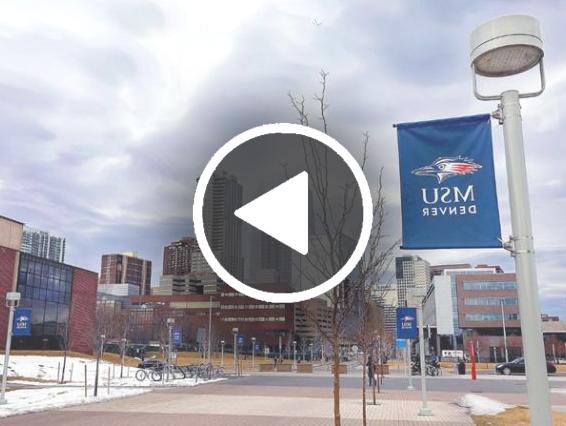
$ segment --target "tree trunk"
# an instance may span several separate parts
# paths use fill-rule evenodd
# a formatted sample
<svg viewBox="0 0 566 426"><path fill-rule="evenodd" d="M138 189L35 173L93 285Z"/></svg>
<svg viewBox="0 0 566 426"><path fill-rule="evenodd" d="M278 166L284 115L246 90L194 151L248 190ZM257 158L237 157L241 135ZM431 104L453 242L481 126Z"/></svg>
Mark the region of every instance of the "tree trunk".
<svg viewBox="0 0 566 426"><path fill-rule="evenodd" d="M64 352L64 356L62 368L62 372L60 380L60 384L62 384L64 383L65 369L66 368L67 352L68 352L66 348L65 348Z"/></svg>
<svg viewBox="0 0 566 426"><path fill-rule="evenodd" d="M335 426L341 426L340 405L340 375L339 371L340 363L340 340L338 335L334 332L333 341L333 354L334 358L333 362L334 366L333 377L333 388L334 410L334 414Z"/></svg>
<svg viewBox="0 0 566 426"><path fill-rule="evenodd" d="M366 393L366 378L367 351L364 345L363 365L362 384L362 393L363 415L362 417L363 421L363 425L366 426L367 424L367 420Z"/></svg>

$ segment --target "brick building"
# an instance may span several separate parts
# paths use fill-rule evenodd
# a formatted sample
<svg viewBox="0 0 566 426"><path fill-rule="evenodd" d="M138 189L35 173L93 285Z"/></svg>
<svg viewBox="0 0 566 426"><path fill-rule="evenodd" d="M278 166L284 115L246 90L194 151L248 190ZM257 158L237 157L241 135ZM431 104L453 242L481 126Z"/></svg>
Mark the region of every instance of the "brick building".
<svg viewBox="0 0 566 426"><path fill-rule="evenodd" d="M476 274L460 275L456 276L456 283L459 327L462 331L464 347L467 351L472 340L481 360L504 360L503 317L505 320L505 327L507 335L507 345L510 359L522 356L522 345L516 277L514 273L496 273L494 274Z"/></svg>
<svg viewBox="0 0 566 426"><path fill-rule="evenodd" d="M138 286L140 295L149 295L151 292L152 261L140 258L135 252L128 252L120 254L104 254L101 259L100 284L130 284Z"/></svg>
<svg viewBox="0 0 566 426"><path fill-rule="evenodd" d="M263 349L267 347L270 352L277 351L280 336L284 347L288 347L295 337L295 306L291 304L272 304L250 298L235 291L225 284L216 295L204 295L200 294L133 296L127 298L127 303L121 303L121 308L129 319L128 340L135 343L163 342L167 335L166 318L174 318L176 325L182 327L183 341L192 345L204 344L207 339L208 332L209 310L212 311L212 350L219 350L221 340L225 341L225 350L231 351L233 346L232 328L238 328L245 347L239 349L246 351L251 343L251 338L255 336L257 345ZM101 300L98 304L103 304L116 311L116 304ZM119 339L118 334L114 338Z"/></svg>
<svg viewBox="0 0 566 426"><path fill-rule="evenodd" d="M196 239L193 237L185 237L178 241L175 241L164 247L163 260L163 268L162 275L185 275L191 273L191 254L193 249L196 245Z"/></svg>
<svg viewBox="0 0 566 426"><path fill-rule="evenodd" d="M68 345L70 350L87 353L92 352L92 344L91 339L94 332L96 301L96 289L98 277L96 273L47 259L20 252L23 223L0 216L0 301L0 323L7 324L8 310L3 302L8 291L17 291L21 293L20 307L32 308L31 336L14 337L12 341L13 349L60 349L68 327ZM6 327L0 327L0 340L4 342L6 335Z"/></svg>

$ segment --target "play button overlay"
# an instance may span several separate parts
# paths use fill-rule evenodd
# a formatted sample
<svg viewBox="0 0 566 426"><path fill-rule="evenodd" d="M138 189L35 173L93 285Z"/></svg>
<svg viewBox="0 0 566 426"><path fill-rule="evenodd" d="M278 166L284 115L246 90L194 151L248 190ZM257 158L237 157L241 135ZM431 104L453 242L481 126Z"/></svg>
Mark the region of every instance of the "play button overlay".
<svg viewBox="0 0 566 426"><path fill-rule="evenodd" d="M238 209L234 212L235 216L303 255L307 255L309 242L308 227L308 175L305 171L290 179Z"/></svg>
<svg viewBox="0 0 566 426"><path fill-rule="evenodd" d="M371 231L373 207L369 187L358 162L340 143L322 132L300 125L280 123L257 127L241 133L220 147L212 157L199 177L193 205L193 218L196 237L205 262L195 266L195 272L214 273L234 290L256 299L274 303L294 303L318 297L339 284L349 285L359 277L359 262L366 248Z"/></svg>

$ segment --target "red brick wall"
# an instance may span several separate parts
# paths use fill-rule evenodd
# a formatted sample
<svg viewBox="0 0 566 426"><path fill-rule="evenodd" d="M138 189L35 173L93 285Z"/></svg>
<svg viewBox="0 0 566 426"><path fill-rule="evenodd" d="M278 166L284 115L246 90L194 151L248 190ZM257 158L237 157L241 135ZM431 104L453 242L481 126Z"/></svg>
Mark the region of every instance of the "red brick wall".
<svg viewBox="0 0 566 426"><path fill-rule="evenodd" d="M4 347L6 336L8 317L8 310L5 305L6 293L12 291L12 287L14 274L14 269L17 252L11 249L3 247L0 247L0 347Z"/></svg>
<svg viewBox="0 0 566 426"><path fill-rule="evenodd" d="M98 275L93 272L75 268L73 272L73 277L70 312L70 347L71 351L86 353L92 353L93 349L93 336L95 328L96 304Z"/></svg>

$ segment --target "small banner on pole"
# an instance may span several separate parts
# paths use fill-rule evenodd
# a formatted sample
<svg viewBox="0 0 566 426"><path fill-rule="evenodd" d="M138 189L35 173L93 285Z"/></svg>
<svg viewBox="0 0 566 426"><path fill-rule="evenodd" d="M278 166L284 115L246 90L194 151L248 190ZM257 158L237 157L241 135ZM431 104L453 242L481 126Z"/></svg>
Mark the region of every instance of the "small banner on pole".
<svg viewBox="0 0 566 426"><path fill-rule="evenodd" d="M397 322L397 339L417 339L417 331L416 318L417 320L416 308L397 308L396 314Z"/></svg>
<svg viewBox="0 0 566 426"><path fill-rule="evenodd" d="M480 115L397 125L400 168L402 218L402 249L483 248L497 248L502 246L493 160L490 114Z"/></svg>

